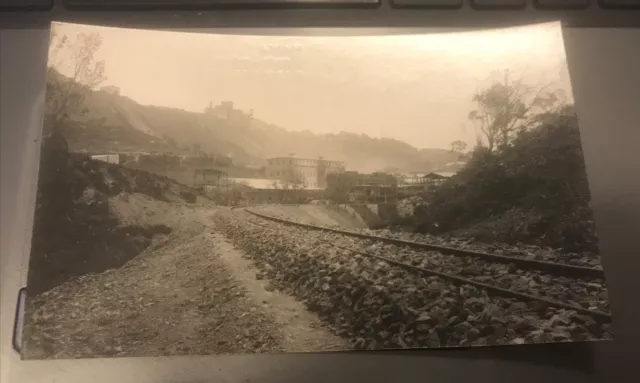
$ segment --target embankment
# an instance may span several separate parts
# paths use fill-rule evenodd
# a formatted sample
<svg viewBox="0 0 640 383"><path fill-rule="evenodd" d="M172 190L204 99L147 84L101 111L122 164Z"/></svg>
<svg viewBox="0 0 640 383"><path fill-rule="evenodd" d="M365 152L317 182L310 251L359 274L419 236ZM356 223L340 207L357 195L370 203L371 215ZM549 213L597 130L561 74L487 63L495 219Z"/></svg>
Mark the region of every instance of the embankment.
<svg viewBox="0 0 640 383"><path fill-rule="evenodd" d="M125 194L143 196L144 200L163 205L174 203L192 203L205 201L191 189L166 178L142 171L129 169L116 165L92 160L86 156L69 153L62 149L48 150L44 148L42 155L27 285L29 296L41 293L61 284L72 277L119 267L149 246L154 236L170 233L171 229L160 221L155 224L130 224L121 220L122 215L114 211L114 199ZM115 201L123 212L129 208L122 208L123 201Z"/></svg>
<svg viewBox="0 0 640 383"><path fill-rule="evenodd" d="M359 218L354 216L347 211L324 205L259 205L250 209L263 214L299 222L305 222L311 224L329 226L334 226L344 228L367 228L366 223Z"/></svg>

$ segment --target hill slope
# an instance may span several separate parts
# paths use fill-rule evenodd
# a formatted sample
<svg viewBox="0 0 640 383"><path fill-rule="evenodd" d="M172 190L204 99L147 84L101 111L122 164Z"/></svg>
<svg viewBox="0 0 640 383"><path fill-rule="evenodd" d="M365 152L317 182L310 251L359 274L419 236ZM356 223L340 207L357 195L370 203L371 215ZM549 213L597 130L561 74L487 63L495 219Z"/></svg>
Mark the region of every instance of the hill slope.
<svg viewBox="0 0 640 383"><path fill-rule="evenodd" d="M343 132L338 134L316 134L306 131L289 131L255 118L248 124L241 124L207 113L197 113L171 108L141 105L126 97L103 91L95 91L88 94L85 100L85 113L72 116L72 123L67 124L64 134L72 151L106 152L113 151L159 151L179 153L198 151L230 156L238 164L264 165L264 159L293 153L297 156L311 158L322 156L327 159L346 161L348 169L370 172L393 168L402 171L430 171L456 159L455 155L444 149L418 149L398 140L384 138L380 139L357 134Z"/></svg>
<svg viewBox="0 0 640 383"><path fill-rule="evenodd" d="M499 151L492 152L482 148L476 149L466 167L427 196L427 205L418 208L415 212L414 220L419 231L435 234L447 233L489 242L523 243L560 248L570 251L598 253L598 244L590 202L590 195L581 145L577 119L572 108L567 108L560 113L544 117L538 126L519 134L511 145Z"/></svg>
<svg viewBox="0 0 640 383"><path fill-rule="evenodd" d="M90 159L80 154L69 154L64 149L43 145L28 278L29 295L38 294L62 283L74 276L119 267L145 249L155 235L166 234L172 230L159 221L152 225L143 226L127 223L132 213L130 204L120 208L123 195L139 195L138 199L158 204L186 204L205 201L195 191L170 179L150 173Z"/></svg>

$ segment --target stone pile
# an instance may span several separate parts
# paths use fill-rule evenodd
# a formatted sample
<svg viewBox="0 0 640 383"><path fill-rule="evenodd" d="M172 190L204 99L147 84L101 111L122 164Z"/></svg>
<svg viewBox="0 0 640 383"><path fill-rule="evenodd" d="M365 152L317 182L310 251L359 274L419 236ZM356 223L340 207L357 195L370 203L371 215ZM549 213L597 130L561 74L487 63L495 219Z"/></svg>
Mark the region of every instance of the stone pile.
<svg viewBox="0 0 640 383"><path fill-rule="evenodd" d="M310 311L317 313L335 333L351 340L355 349L434 347L509 344L596 339L611 337L609 324L599 324L593 318L570 311L509 299L488 296L486 291L470 286L457 286L446 280L410 272L374 258L367 257L334 247L324 233L259 220L245 213L235 212L216 216L217 227L253 260L260 271L258 278L266 278L276 288L302 301Z"/></svg>

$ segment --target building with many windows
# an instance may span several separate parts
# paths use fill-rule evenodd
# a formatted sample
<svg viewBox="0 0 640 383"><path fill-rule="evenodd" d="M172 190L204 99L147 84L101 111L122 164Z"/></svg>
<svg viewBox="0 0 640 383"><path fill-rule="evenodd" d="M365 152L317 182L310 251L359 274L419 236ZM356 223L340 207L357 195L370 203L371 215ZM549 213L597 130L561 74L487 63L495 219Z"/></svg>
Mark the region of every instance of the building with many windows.
<svg viewBox="0 0 640 383"><path fill-rule="evenodd" d="M340 161L325 160L321 157L317 159L296 158L291 156L289 157L279 157L267 159L266 176L271 179L282 180L307 189L325 189L327 185L327 174L341 172L345 172L345 167L344 162Z"/></svg>

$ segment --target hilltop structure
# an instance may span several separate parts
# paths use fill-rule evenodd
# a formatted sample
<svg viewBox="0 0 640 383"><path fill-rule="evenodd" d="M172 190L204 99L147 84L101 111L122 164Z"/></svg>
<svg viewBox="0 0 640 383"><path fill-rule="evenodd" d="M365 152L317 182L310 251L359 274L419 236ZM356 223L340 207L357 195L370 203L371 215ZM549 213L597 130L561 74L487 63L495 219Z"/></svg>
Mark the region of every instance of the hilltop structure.
<svg viewBox="0 0 640 383"><path fill-rule="evenodd" d="M253 111L245 112L234 107L234 103L231 101L223 101L214 107L212 101L205 110L205 114L224 120L234 125L246 127L250 126L253 119Z"/></svg>

